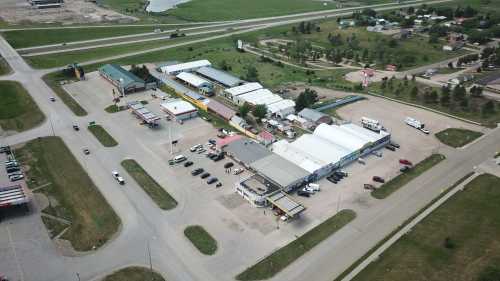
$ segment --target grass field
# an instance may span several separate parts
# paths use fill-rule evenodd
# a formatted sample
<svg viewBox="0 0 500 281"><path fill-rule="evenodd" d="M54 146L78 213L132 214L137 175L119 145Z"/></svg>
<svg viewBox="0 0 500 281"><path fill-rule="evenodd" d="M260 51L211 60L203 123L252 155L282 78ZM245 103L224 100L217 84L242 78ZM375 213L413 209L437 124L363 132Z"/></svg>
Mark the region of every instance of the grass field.
<svg viewBox="0 0 500 281"><path fill-rule="evenodd" d="M134 159L128 159L121 162L121 164L125 169L134 179L157 205L160 208L164 210L169 210L175 208L177 205L177 201L144 170Z"/></svg>
<svg viewBox="0 0 500 281"><path fill-rule="evenodd" d="M263 259L256 264L250 267L243 272L236 276L236 279L244 281L269 279L285 268L294 261L329 237L356 217L355 211L350 210L343 210L338 213L293 241Z"/></svg>
<svg viewBox="0 0 500 281"><path fill-rule="evenodd" d="M460 192L455 195L416 226L363 271L354 278L355 281L403 280L422 281L452 280L456 281L475 280L481 281L498 280L500 273L500 224L498 218L500 207L498 203L500 199L500 178L488 174L484 174L477 177L467 184L465 190ZM490 276L492 271L497 273Z"/></svg>
<svg viewBox="0 0 500 281"><path fill-rule="evenodd" d="M26 171L29 188L47 185L37 191L42 193L51 198L52 205L42 211L52 215L69 220L72 224L62 237L70 242L77 251L87 251L95 247L100 247L114 235L119 228L120 222L118 217L62 140L57 137L46 137L28 142L22 147L15 150L18 160L29 167Z"/></svg>
<svg viewBox="0 0 500 281"><path fill-rule="evenodd" d="M155 272L151 272L148 268L134 266L132 267L127 267L117 271L105 277L102 281L159 281L165 281L165 279L159 274Z"/></svg>
<svg viewBox="0 0 500 281"><path fill-rule="evenodd" d="M29 94L20 83L12 81L0 81L0 129L7 130L18 131L18 132L30 129L42 123L45 119L45 117Z"/></svg>
<svg viewBox="0 0 500 281"><path fill-rule="evenodd" d="M482 136L484 134L479 132L458 128L449 128L435 134L436 137L443 143L452 147L461 147L469 143Z"/></svg>
<svg viewBox="0 0 500 281"><path fill-rule="evenodd" d="M88 130L96 137L103 146L108 147L113 147L118 145L118 142L100 125L90 125L92 126L88 126Z"/></svg>
<svg viewBox="0 0 500 281"><path fill-rule="evenodd" d="M394 178L387 182L383 184L378 188L371 192L372 196L378 199L383 199L387 197L394 192L408 183L415 178L419 176L426 171L430 169L445 159L445 156L438 154L432 154L432 155L423 160L417 164L408 171L400 174Z"/></svg>
<svg viewBox="0 0 500 281"><path fill-rule="evenodd" d="M11 69L10 67L4 58L0 56L0 75L5 75L9 73L10 73Z"/></svg>
<svg viewBox="0 0 500 281"><path fill-rule="evenodd" d="M18 30L2 32L2 36L6 39L13 48L24 48L43 45L66 43L76 41L80 41L127 35L152 32L156 29L159 28L163 30L168 29L175 29L176 26L171 27L151 26L141 26L115 27L111 26L109 27L75 28L60 30L62 29L24 30Z"/></svg>
<svg viewBox="0 0 500 281"><path fill-rule="evenodd" d="M78 104L78 102L68 93L61 87L60 82L68 80L59 73L61 72L54 72L46 75L42 77L44 81L56 94L71 111L77 116L86 116L87 114L86 110Z"/></svg>
<svg viewBox="0 0 500 281"><path fill-rule="evenodd" d="M203 227L198 225L188 226L184 231L185 236L187 237L200 252L206 255L213 255L217 250L217 242Z"/></svg>

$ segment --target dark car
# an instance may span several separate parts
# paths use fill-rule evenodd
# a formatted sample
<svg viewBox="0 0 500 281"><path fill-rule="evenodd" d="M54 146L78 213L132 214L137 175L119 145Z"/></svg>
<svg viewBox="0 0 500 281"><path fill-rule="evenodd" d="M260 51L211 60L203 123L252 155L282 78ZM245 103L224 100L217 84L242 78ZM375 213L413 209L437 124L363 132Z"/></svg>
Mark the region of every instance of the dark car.
<svg viewBox="0 0 500 281"><path fill-rule="evenodd" d="M377 176L373 176L372 180L376 182L383 183L386 181L381 177Z"/></svg>
<svg viewBox="0 0 500 281"><path fill-rule="evenodd" d="M10 151L10 146L3 146L1 147L0 148L0 153L10 153L11 149Z"/></svg>
<svg viewBox="0 0 500 281"><path fill-rule="evenodd" d="M326 178L328 179L327 180L335 184L339 183L338 182L338 180L334 179L334 178L330 176Z"/></svg>
<svg viewBox="0 0 500 281"><path fill-rule="evenodd" d="M400 145L394 142L390 142L390 145L396 148L400 148Z"/></svg>
<svg viewBox="0 0 500 281"><path fill-rule="evenodd" d="M233 162L229 162L225 164L224 167L224 168L228 169L226 168L230 168L234 166L234 163Z"/></svg>
<svg viewBox="0 0 500 281"><path fill-rule="evenodd" d="M406 171L410 170L410 167L408 166L402 166L404 167L400 168L400 172L408 172Z"/></svg>
<svg viewBox="0 0 500 281"><path fill-rule="evenodd" d="M217 155L215 158L211 159L215 162L219 161L223 159L224 159L224 155L222 154Z"/></svg>
<svg viewBox="0 0 500 281"><path fill-rule="evenodd" d="M193 163L192 161L188 161L184 163L184 167L188 167L194 164Z"/></svg>
<svg viewBox="0 0 500 281"><path fill-rule="evenodd" d="M298 196L306 197L310 197L310 194L309 193L302 190L298 190L297 193Z"/></svg>
<svg viewBox="0 0 500 281"><path fill-rule="evenodd" d="M73 125L73 129L76 131L80 131L78 130L80 129L78 125L74 124L76 125Z"/></svg>
<svg viewBox="0 0 500 281"><path fill-rule="evenodd" d="M210 173L206 172L200 175L202 176L199 176L203 179L204 179L210 176Z"/></svg>
<svg viewBox="0 0 500 281"><path fill-rule="evenodd" d="M390 145L386 145L385 148L391 151L395 151L396 149L394 146Z"/></svg>
<svg viewBox="0 0 500 281"><path fill-rule="evenodd" d="M345 173L339 171L335 171L333 175L337 176L336 177L341 179L345 177Z"/></svg>
<svg viewBox="0 0 500 281"><path fill-rule="evenodd" d="M210 139L209 138L208 143L215 145L216 144L216 140L214 139Z"/></svg>
<svg viewBox="0 0 500 281"><path fill-rule="evenodd" d="M222 186L222 183L220 182L219 181L216 185L217 188Z"/></svg>
<svg viewBox="0 0 500 281"><path fill-rule="evenodd" d="M196 176L204 172L204 169L202 168L198 168L194 170L190 173L194 176Z"/></svg>
<svg viewBox="0 0 500 281"><path fill-rule="evenodd" d="M215 177L212 177L207 180L207 184L212 184L218 181L219 180Z"/></svg>

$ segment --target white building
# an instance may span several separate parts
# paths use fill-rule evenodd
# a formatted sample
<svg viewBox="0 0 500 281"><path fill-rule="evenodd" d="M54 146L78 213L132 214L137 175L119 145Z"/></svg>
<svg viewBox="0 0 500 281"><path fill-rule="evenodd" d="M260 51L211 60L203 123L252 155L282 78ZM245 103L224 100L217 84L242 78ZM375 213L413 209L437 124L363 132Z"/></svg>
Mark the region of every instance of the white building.
<svg viewBox="0 0 500 281"><path fill-rule="evenodd" d="M192 105L188 102L180 99L176 99L168 102L161 103L161 107L163 111L173 118L178 121L185 120L193 118L197 116L197 109Z"/></svg>
<svg viewBox="0 0 500 281"><path fill-rule="evenodd" d="M225 90L223 95L232 100L237 96L253 91L258 90L263 88L263 87L260 83L254 82L252 83L247 83L240 86L230 88Z"/></svg>
<svg viewBox="0 0 500 281"><path fill-rule="evenodd" d="M199 61L195 61L184 63L165 66L162 66L161 69L162 72L171 75L176 75L182 72L185 72L194 71L202 67L209 66L211 66L211 63L207 60L197 60Z"/></svg>
<svg viewBox="0 0 500 281"><path fill-rule="evenodd" d="M323 177L334 170L343 166L355 160L361 156L369 153L387 144L390 140L390 134L383 131L376 133L361 127L354 124L334 125L320 124L316 129L313 134L306 134L300 137L295 141L291 143L284 140L274 143L272 147L273 152L290 161L312 174L317 178Z"/></svg>
<svg viewBox="0 0 500 281"><path fill-rule="evenodd" d="M271 92L270 90L266 89L260 89L255 91L254 91L244 94L237 96L234 100L234 102L238 105L242 105L245 103L249 103L249 104L254 106L260 104L265 104L266 106L279 101L283 100L281 97Z"/></svg>
<svg viewBox="0 0 500 281"><path fill-rule="evenodd" d="M187 72L181 72L175 77L179 80L192 87L196 89L203 94L208 94L212 92L213 88L213 87L212 83L194 74Z"/></svg>
<svg viewBox="0 0 500 281"><path fill-rule="evenodd" d="M295 102L291 100L285 99L282 100L268 105L267 106L268 114L277 116L281 118L284 118L289 115L295 113Z"/></svg>

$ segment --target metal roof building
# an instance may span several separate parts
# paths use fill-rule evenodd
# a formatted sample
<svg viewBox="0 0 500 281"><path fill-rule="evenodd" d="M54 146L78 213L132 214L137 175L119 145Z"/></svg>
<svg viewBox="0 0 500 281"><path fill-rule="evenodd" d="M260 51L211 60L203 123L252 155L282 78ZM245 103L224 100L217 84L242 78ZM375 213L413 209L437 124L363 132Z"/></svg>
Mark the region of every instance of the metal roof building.
<svg viewBox="0 0 500 281"><path fill-rule="evenodd" d="M295 102L291 100L287 99L284 99L277 102L267 105L267 109L269 114L279 116L283 118L290 114L296 113L295 112Z"/></svg>
<svg viewBox="0 0 500 281"><path fill-rule="evenodd" d="M331 124L332 122L332 118L328 115L313 109L307 108L305 108L299 112L298 116L315 123L315 124L319 124L324 123Z"/></svg>
<svg viewBox="0 0 500 281"><path fill-rule="evenodd" d="M253 91L258 90L263 88L262 84L255 82L251 82L253 83L247 83L240 86L235 87L227 89L224 91L224 95L228 98L232 100L237 96Z"/></svg>
<svg viewBox="0 0 500 281"><path fill-rule="evenodd" d="M197 109L192 105L188 102L180 99L176 99L168 102L161 103L161 106L162 110L177 120L184 120L192 118L197 116Z"/></svg>
<svg viewBox="0 0 500 281"><path fill-rule="evenodd" d="M216 69L212 67L208 66L209 67L202 67L196 70L196 73L204 77L223 85L223 86L228 87L234 87L239 85L242 81L238 78L226 72Z"/></svg>
<svg viewBox="0 0 500 281"><path fill-rule="evenodd" d="M305 210L304 206L296 202L291 198L283 192L279 192L275 194L268 197L267 200L277 207L285 212L287 216L291 217L295 217L296 216Z"/></svg>
<svg viewBox="0 0 500 281"><path fill-rule="evenodd" d="M195 61L184 63L171 65L163 66L160 68L163 73L166 73L171 75L175 75L181 72L192 71L193 71L199 68L207 66L211 66L211 63L207 60L197 60L199 61Z"/></svg>
<svg viewBox="0 0 500 281"><path fill-rule="evenodd" d="M208 87L212 86L210 82L198 76L188 72L181 72L175 77L178 79L196 88Z"/></svg>
<svg viewBox="0 0 500 281"><path fill-rule="evenodd" d="M305 183L312 174L292 162L276 154L272 153L257 160L250 164L250 168L257 172L260 175L284 189L287 192Z"/></svg>
<svg viewBox="0 0 500 281"><path fill-rule="evenodd" d="M116 86L120 93L125 94L136 91L145 89L146 85L145 81L137 76L118 65L112 64L107 64L98 69L100 75L111 83Z"/></svg>
<svg viewBox="0 0 500 281"><path fill-rule="evenodd" d="M236 112L230 108L223 104L217 101L212 99L207 105L208 110L216 114L224 119L224 120L229 121L232 117L236 115Z"/></svg>
<svg viewBox="0 0 500 281"><path fill-rule="evenodd" d="M266 89L261 89L240 95L235 98L236 104L241 105L245 103L248 103L252 105L265 104L266 106L279 101L283 100L281 97L271 92L270 90Z"/></svg>
<svg viewBox="0 0 500 281"><path fill-rule="evenodd" d="M240 162L246 166L250 166L254 162L258 160L267 156L271 155L272 153L260 144L254 141L247 138L240 138L242 139L237 139L231 142L221 149L236 160Z"/></svg>
<svg viewBox="0 0 500 281"><path fill-rule="evenodd" d="M152 125L157 125L157 122L162 119L159 117L144 106L141 102L135 101L131 102L130 101L127 105L138 118L142 120L146 123Z"/></svg>

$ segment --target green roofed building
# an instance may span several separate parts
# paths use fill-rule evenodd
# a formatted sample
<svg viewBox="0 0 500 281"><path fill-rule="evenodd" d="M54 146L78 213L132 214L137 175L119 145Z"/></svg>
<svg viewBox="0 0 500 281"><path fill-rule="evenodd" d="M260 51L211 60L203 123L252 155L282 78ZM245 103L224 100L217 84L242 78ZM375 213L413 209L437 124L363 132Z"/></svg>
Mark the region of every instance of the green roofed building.
<svg viewBox="0 0 500 281"><path fill-rule="evenodd" d="M112 64L107 64L98 69L101 76L117 87L118 91L123 95L156 87L156 83L147 83L142 79L118 65Z"/></svg>

